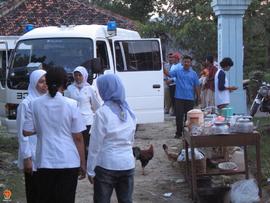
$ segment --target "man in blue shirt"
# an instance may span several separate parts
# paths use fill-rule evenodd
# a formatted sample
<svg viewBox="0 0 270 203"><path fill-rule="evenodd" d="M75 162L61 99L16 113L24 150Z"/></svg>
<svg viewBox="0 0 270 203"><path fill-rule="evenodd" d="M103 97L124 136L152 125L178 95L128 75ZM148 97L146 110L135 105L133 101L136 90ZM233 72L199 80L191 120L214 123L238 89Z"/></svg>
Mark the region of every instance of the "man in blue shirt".
<svg viewBox="0 0 270 203"><path fill-rule="evenodd" d="M200 92L198 75L197 74L191 67L192 63L192 59L189 55L185 55L182 60L183 64L183 68L175 69L168 72L168 71L164 69L164 74L176 78L175 82L176 82L175 100L176 122L176 131L175 138L179 138L182 136L183 128L183 124L186 119L186 115L189 110L193 109L195 102L196 99L199 99Z"/></svg>

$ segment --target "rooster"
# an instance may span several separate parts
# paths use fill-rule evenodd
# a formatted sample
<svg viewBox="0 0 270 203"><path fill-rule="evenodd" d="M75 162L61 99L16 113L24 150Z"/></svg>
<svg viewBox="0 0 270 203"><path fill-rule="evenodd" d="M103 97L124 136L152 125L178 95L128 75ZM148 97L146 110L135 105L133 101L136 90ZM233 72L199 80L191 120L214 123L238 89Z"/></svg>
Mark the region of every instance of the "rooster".
<svg viewBox="0 0 270 203"><path fill-rule="evenodd" d="M162 146L164 150L166 155L167 155L169 161L171 161L172 166L174 162L176 162L179 155L180 154L174 153L169 153L168 148L169 147L165 144L162 145Z"/></svg>
<svg viewBox="0 0 270 203"><path fill-rule="evenodd" d="M132 148L133 150L133 154L136 159L136 160L140 160L142 168L142 175L145 175L144 170L145 167L148 163L153 157L154 155L154 151L152 143L149 148L150 149L142 150L138 147L134 147Z"/></svg>

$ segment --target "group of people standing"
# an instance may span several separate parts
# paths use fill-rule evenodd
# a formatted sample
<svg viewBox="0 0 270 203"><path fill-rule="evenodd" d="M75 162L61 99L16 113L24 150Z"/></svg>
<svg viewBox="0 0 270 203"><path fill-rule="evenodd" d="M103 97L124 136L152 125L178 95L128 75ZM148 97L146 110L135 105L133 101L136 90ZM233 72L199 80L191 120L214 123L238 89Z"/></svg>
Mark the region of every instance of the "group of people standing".
<svg viewBox="0 0 270 203"><path fill-rule="evenodd" d="M87 81L88 77L87 69L79 65L73 72L74 82L67 87L67 74L62 67L50 67L47 71L41 70L36 70L31 73L29 81L28 95L19 105L17 113L17 125L19 145L19 167L24 170L27 203L74 203L78 178L83 179L87 173L90 184L94 184L94 194L93 198L95 203L109 203L114 188L119 202L131 203L133 190L135 162L132 149L136 127L136 117L126 101L124 86L117 75L109 74L98 77L97 82L98 91L103 103L98 98L97 93ZM169 64L164 69L166 89L170 94L170 106L167 102L166 113L171 109L171 113L176 116L176 131L175 138L181 138L183 131L183 125L186 113L194 107L196 99L202 102L203 107L215 104L219 108L223 108L230 103L229 92L238 89L229 85L224 71L228 71L233 65L233 61L229 58L224 58L220 63L220 67L214 66L212 57L207 57L203 73L200 79L192 67L192 57L186 55L182 57L178 52L169 54Z"/></svg>
<svg viewBox="0 0 270 203"><path fill-rule="evenodd" d="M209 55L210 56L207 56L204 64L205 64L203 69L201 72L200 82L201 88L201 108L203 108L211 106L215 106L220 109L226 107L230 103L230 99L229 92L233 91L237 89L237 87L233 86L229 86L228 81L226 77L225 71L229 71L232 66L233 66L233 62L231 58L227 57L223 58L218 67L214 65L214 60L213 56Z"/></svg>
<svg viewBox="0 0 270 203"><path fill-rule="evenodd" d="M26 197L28 203L74 203L77 184L78 179L84 179L87 173L90 183L94 185L94 203L109 203L114 188L119 202L132 202L133 182L135 163L132 150L136 125L136 118L126 101L123 84L117 76L110 74L100 76L97 80L98 93L103 101L102 106L93 87L87 82L88 74L84 67L80 66L73 70L74 82L67 87L67 74L63 68L57 67L50 67L47 71L41 70L36 70L31 73L29 80L28 95L19 105L17 115L17 125L19 144L19 167L24 170L25 179Z"/></svg>
<svg viewBox="0 0 270 203"><path fill-rule="evenodd" d="M165 98L165 113L168 113L170 108L175 112L176 120L176 129L175 138L179 138L182 137L184 122L186 119L186 115L188 111L194 108L196 102L203 108L211 106L215 106L220 109L228 106L230 102L230 92L238 88L234 86L229 86L225 71L229 71L233 64L232 58L227 57L223 58L219 65L219 66L214 65L214 60L213 56L207 56L204 63L204 66L200 74L200 78L192 67L192 56L184 55L180 61L180 53L176 52L174 53L168 53L168 63L164 66ZM175 85L175 90L171 90L170 86L172 80ZM178 56L178 60L173 60L174 56ZM167 97L169 93L171 97ZM170 98L170 102L168 102L168 98Z"/></svg>

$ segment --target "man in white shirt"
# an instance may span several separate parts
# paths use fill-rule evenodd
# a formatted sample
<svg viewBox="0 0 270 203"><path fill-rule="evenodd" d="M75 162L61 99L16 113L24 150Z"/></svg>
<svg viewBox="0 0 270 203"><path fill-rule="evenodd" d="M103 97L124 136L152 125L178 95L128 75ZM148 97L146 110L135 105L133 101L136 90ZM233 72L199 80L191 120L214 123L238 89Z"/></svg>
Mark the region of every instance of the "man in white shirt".
<svg viewBox="0 0 270 203"><path fill-rule="evenodd" d="M171 110L172 109L170 114L171 116L175 116L175 97L176 81L176 77L172 77L166 76L169 78L166 80L166 84L169 86L170 94L170 95L172 106ZM182 63L181 65L180 60L181 56L179 52L175 52L170 54L170 57L172 64L169 70L167 71L171 71L176 70L180 68L182 68Z"/></svg>
<svg viewBox="0 0 270 203"><path fill-rule="evenodd" d="M164 112L165 114L169 114L170 112L171 106L172 108L172 103L170 93L169 84L168 80L170 79L168 76L164 75ZM164 69L168 70L169 72L170 70L170 69L173 63L172 60L173 60L171 56L174 53L169 53L167 57L168 61L169 62L164 62Z"/></svg>

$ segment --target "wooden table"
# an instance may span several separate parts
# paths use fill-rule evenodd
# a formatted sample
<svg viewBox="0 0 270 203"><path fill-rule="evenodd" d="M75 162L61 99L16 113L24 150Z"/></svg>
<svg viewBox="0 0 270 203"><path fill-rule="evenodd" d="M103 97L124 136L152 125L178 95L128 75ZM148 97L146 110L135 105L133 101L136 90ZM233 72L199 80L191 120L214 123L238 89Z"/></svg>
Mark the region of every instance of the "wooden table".
<svg viewBox="0 0 270 203"><path fill-rule="evenodd" d="M241 133L225 134L211 135L191 136L187 129L185 129L183 137L186 155L186 176L191 178L191 195L194 202L196 202L198 197L197 188L197 177L200 176L226 175L241 174L245 174L246 179L250 178L249 177L248 168L247 145L254 145L256 148L256 161L257 177L256 177L259 190L259 196L262 197L261 182L261 169L260 146L260 135L258 132L248 133ZM203 174L196 174L195 157L194 148L201 147L217 147L220 146L244 146L244 163L245 167L244 170L228 171L224 171L218 170L211 172L207 172ZM188 146L191 150L191 172L190 174L189 167Z"/></svg>

